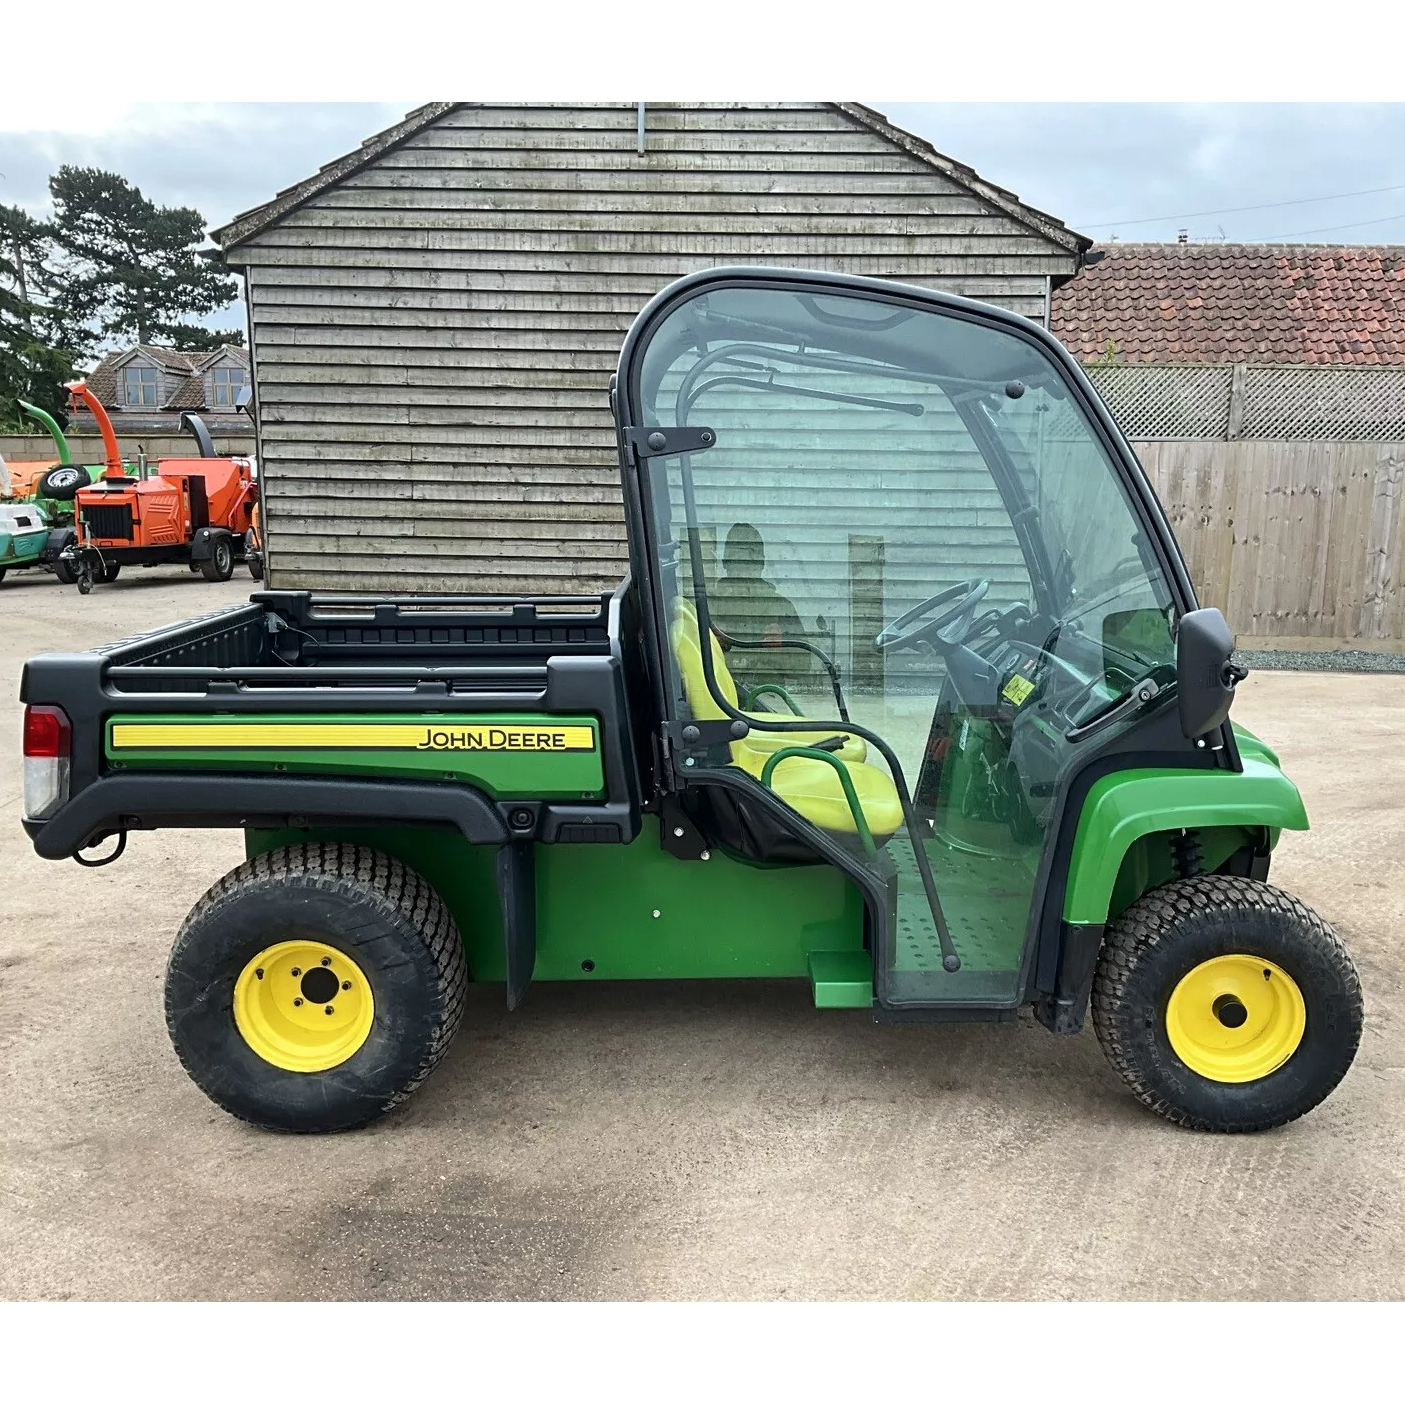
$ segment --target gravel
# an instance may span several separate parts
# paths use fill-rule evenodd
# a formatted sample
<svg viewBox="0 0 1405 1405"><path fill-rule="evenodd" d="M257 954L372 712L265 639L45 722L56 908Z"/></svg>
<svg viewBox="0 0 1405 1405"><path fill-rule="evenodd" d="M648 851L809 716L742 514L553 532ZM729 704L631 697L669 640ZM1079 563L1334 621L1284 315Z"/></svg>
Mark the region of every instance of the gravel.
<svg viewBox="0 0 1405 1405"><path fill-rule="evenodd" d="M1235 658L1250 669L1363 673L1405 673L1405 656L1351 649L1310 651L1290 650L1256 650L1236 651Z"/></svg>

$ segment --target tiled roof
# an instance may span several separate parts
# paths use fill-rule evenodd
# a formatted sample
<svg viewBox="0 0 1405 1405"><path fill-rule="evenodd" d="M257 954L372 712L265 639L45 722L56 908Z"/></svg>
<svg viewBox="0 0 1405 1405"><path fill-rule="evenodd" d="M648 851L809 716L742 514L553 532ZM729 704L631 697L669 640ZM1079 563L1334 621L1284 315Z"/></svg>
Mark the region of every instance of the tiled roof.
<svg viewBox="0 0 1405 1405"><path fill-rule="evenodd" d="M1179 244L1114 243L1104 246L1106 256L1052 295L1052 330L1082 360L1110 355L1119 363L1199 363L1245 361L1271 364L1405 365L1405 247L1253 245L1210 242Z"/></svg>
<svg viewBox="0 0 1405 1405"><path fill-rule="evenodd" d="M163 410L206 409L203 370L210 362L227 353L235 363L247 367L250 363L247 349L237 346L222 346L210 351L186 352L146 344L110 351L86 377L89 387L102 404L110 409L118 407L117 389L119 364L133 351L139 351L165 368L170 374L165 381L169 396Z"/></svg>

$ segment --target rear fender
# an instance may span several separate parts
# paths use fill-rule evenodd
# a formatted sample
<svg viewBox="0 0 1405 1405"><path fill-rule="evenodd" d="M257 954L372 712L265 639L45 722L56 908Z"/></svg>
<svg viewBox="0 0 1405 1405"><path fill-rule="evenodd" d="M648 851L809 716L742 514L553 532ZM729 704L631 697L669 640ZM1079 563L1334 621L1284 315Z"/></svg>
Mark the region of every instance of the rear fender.
<svg viewBox="0 0 1405 1405"><path fill-rule="evenodd" d="M1270 847L1282 829L1306 830L1309 822L1297 787L1261 753L1243 755L1243 771L1152 769L1117 772L1096 781L1083 804L1071 859L1063 909L1066 923L1102 925L1115 915L1114 895L1123 864L1136 842L1149 835L1191 829L1228 833L1249 831ZM1118 892L1119 905L1126 905L1126 893Z"/></svg>
<svg viewBox="0 0 1405 1405"><path fill-rule="evenodd" d="M197 562L209 559L212 555L215 541L220 538L232 539L233 534L224 528L206 527L197 530L192 537L190 553L191 562ZM240 543L235 542L236 549Z"/></svg>

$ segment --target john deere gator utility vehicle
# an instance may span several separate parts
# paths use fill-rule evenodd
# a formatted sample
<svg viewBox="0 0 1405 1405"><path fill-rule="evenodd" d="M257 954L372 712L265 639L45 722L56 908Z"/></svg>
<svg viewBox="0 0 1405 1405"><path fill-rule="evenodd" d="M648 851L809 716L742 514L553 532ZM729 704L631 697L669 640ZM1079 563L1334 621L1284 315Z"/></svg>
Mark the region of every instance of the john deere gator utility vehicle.
<svg viewBox="0 0 1405 1405"><path fill-rule="evenodd" d="M41 856L101 862L119 853L130 830L174 825L242 827L249 857L199 900L176 938L165 987L168 1027L184 1067L218 1105L263 1127L308 1131L357 1127L397 1104L434 1069L462 1019L467 981L504 983L510 1009L539 981L788 976L809 982L816 1007L868 1009L879 1021L1010 1020L1025 1006L1053 1033L1076 1034L1088 1011L1113 1067L1149 1108L1189 1127L1246 1132L1295 1119L1330 1093L1352 1062L1363 1020L1359 979L1341 943L1319 915L1266 882L1280 832L1307 827L1301 798L1266 745L1227 720L1239 669L1222 616L1198 605L1180 553L1138 464L1079 368L1042 328L998 309L906 286L792 270L722 270L686 277L652 300L630 330L610 393L617 426L631 570L614 592L590 598L335 598L269 590L245 606L93 653L35 658L24 673L26 826Z"/></svg>

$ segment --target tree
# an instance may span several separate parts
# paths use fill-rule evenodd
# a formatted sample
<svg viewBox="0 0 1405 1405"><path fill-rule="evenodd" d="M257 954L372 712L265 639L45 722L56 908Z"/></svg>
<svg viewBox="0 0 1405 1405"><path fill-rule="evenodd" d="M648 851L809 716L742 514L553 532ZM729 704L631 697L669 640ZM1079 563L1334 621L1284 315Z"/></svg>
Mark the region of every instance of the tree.
<svg viewBox="0 0 1405 1405"><path fill-rule="evenodd" d="M212 334L188 321L228 306L238 296L235 281L198 257L195 249L205 241L204 218L193 208L158 206L116 173L64 165L48 182L55 209L52 235L62 257L63 278L56 291L56 303L71 319L93 327L105 338L167 344L182 349L202 349L231 339L228 334Z"/></svg>
<svg viewBox="0 0 1405 1405"><path fill-rule="evenodd" d="M32 428L18 408L17 400L28 400L63 419L67 398L62 382L71 377L74 360L83 343L82 329L72 326L50 303L55 276L49 227L15 206L0 205L0 429Z"/></svg>

